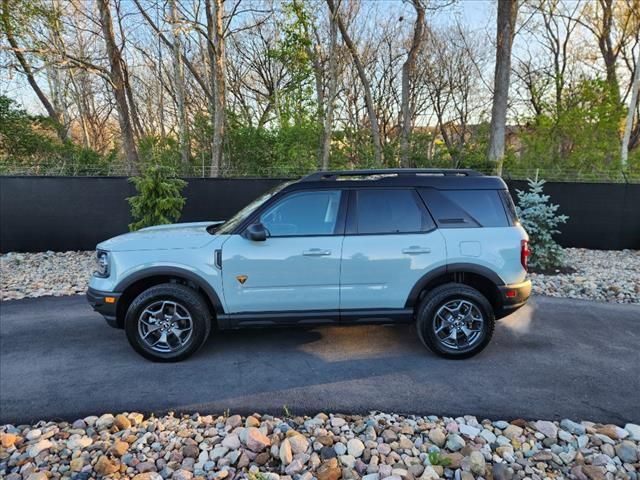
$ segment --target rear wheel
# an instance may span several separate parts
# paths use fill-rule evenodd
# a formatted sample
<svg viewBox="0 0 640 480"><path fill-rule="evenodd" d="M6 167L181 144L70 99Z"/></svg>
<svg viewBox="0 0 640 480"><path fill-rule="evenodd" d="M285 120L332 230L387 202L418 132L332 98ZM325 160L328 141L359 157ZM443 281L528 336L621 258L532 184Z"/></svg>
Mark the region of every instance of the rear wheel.
<svg viewBox="0 0 640 480"><path fill-rule="evenodd" d="M136 351L147 359L162 362L173 362L183 360L194 354L205 342L209 335L211 327L210 313L206 303L200 294L194 290L183 285L167 283L151 287L140 294L129 306L125 320L125 329L129 342Z"/></svg>
<svg viewBox="0 0 640 480"><path fill-rule="evenodd" d="M495 323L495 319L492 307L486 298L477 290L466 285L450 283L438 287L427 293L422 300L418 309L416 323L419 337L423 344L435 353L446 358L457 359L467 358L477 354L487 346L493 334Z"/></svg>

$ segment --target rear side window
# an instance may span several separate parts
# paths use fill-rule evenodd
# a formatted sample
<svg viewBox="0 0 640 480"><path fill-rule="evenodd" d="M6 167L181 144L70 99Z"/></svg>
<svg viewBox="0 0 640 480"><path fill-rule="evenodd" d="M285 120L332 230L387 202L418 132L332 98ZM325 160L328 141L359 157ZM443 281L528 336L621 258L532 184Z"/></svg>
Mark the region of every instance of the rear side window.
<svg viewBox="0 0 640 480"><path fill-rule="evenodd" d="M424 232L434 229L435 225L414 189L364 189L355 191L355 219L351 218L350 225L352 233L367 234L406 233ZM353 211L350 206L349 212Z"/></svg>
<svg viewBox="0 0 640 480"><path fill-rule="evenodd" d="M494 227L505 227L511 225L504 207L498 190L447 190L421 189L420 192L424 199L427 206L433 215L439 227L445 228Z"/></svg>

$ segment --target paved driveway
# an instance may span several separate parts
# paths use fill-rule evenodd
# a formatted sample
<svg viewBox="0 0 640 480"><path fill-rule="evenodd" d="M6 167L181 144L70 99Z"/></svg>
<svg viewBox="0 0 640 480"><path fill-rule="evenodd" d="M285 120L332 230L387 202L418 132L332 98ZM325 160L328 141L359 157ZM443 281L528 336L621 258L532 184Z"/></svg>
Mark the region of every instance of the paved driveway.
<svg viewBox="0 0 640 480"><path fill-rule="evenodd" d="M56 418L72 419L89 414L127 410L221 412L226 409L243 414L258 411L281 412L284 405L296 414L321 411L362 412L375 409L405 413L449 415L471 414L491 418L575 418L623 424L627 421L640 421L640 306L604 304L563 299L537 298L529 306L499 323L492 344L480 355L467 361L446 361L423 349L410 326L393 327L365 326L304 329L238 331L215 334L196 356L180 364L153 364L136 355L126 341L124 332L108 327L97 313L92 312L83 296L12 301L0 304L0 423Z"/></svg>

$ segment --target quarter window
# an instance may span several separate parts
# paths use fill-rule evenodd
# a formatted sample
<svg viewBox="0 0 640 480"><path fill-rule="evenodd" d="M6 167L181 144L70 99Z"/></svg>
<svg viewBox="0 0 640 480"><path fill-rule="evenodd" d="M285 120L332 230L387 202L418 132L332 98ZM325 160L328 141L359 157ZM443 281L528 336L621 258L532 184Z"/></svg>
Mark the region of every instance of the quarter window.
<svg viewBox="0 0 640 480"><path fill-rule="evenodd" d="M334 233L337 220L341 194L340 190L325 190L321 191L308 191L290 194L269 208L260 218L260 222L266 227L272 237L289 236L299 236L330 235Z"/></svg>
<svg viewBox="0 0 640 480"><path fill-rule="evenodd" d="M356 233L363 234L408 233L428 231L436 227L433 222L414 190L406 189L391 189L387 190L379 189L365 189L356 191Z"/></svg>
<svg viewBox="0 0 640 480"><path fill-rule="evenodd" d="M430 188L424 188L419 190L427 206L437 222L439 227L444 228L496 227L505 227L510 225L498 190L438 190Z"/></svg>

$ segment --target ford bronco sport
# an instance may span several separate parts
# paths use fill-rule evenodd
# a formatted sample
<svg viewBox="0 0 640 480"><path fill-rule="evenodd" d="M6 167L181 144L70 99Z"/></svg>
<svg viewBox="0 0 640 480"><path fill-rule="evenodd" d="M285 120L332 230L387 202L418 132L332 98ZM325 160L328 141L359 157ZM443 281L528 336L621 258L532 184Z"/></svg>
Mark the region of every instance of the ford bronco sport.
<svg viewBox="0 0 640 480"><path fill-rule="evenodd" d="M483 350L492 337L495 321L525 304L532 287L527 278L528 236L519 223L506 184L498 177L484 176L471 170L397 169L314 173L300 180L280 185L251 203L226 222L203 222L155 226L112 238L97 246L97 269L90 282L87 299L111 326L123 328L135 351L154 361L180 361L195 353L206 341L212 328L225 329L272 326L415 323L420 341L438 355L453 359L469 357Z"/></svg>

